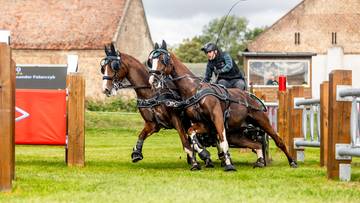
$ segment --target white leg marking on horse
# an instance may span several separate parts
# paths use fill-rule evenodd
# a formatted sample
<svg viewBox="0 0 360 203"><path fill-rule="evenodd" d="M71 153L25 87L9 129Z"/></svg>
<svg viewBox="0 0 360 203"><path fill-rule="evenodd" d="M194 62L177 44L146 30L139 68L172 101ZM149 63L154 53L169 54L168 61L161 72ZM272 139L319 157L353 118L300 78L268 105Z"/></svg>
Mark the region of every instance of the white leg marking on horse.
<svg viewBox="0 0 360 203"><path fill-rule="evenodd" d="M223 152L227 152L229 148L227 140L226 135L225 129L224 129L222 134L223 136L224 141L220 143L220 147L222 148Z"/></svg>
<svg viewBox="0 0 360 203"><path fill-rule="evenodd" d="M216 145L218 152L219 153L223 152L221 147L220 146L219 142L217 142Z"/></svg>
<svg viewBox="0 0 360 203"><path fill-rule="evenodd" d="M257 157L260 158L265 158L263 157L263 153L262 149L255 149L256 153L257 153Z"/></svg>
<svg viewBox="0 0 360 203"><path fill-rule="evenodd" d="M224 139L224 141L222 142L220 142L220 146L222 149L224 153L228 153L229 147L226 137L226 134L225 129L224 129L222 134ZM231 160L230 159L226 159L225 162L226 165L230 165L231 164Z"/></svg>
<svg viewBox="0 0 360 203"><path fill-rule="evenodd" d="M194 150L198 152L199 153L203 151L204 150L200 148L196 142L194 145ZM196 131L192 131L191 135L190 133L190 138L193 140L196 135Z"/></svg>
<svg viewBox="0 0 360 203"><path fill-rule="evenodd" d="M192 159L193 155L192 151L186 148L184 148L184 150Z"/></svg>

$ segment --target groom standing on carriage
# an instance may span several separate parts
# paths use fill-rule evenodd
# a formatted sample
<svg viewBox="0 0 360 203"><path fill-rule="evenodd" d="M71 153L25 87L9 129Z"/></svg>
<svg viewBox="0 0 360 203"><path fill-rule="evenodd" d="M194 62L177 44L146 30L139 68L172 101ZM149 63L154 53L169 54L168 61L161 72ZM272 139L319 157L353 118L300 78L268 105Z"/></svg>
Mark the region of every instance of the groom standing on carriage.
<svg viewBox="0 0 360 203"><path fill-rule="evenodd" d="M227 52L223 52L213 43L209 42L204 45L201 49L207 55L208 59L205 75L203 82L209 83L211 80L212 74L215 73L216 79L216 83L220 84L227 88L239 88L242 90L246 90L246 86L244 78L242 74L231 56Z"/></svg>

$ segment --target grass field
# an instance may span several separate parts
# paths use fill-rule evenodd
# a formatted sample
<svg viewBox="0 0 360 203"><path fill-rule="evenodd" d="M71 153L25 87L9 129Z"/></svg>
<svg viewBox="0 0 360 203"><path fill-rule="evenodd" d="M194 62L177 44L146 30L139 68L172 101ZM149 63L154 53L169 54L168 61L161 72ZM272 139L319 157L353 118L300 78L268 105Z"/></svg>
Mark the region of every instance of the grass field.
<svg viewBox="0 0 360 203"><path fill-rule="evenodd" d="M138 114L116 113L104 113L86 112L86 168L68 168L64 162L64 147L36 146L16 146L16 179L13 183L13 191L9 193L0 193L0 202L146 202L360 202L360 167L358 158L353 160L352 182L343 182L327 180L325 168L319 167L319 149L306 149L305 155L306 163L300 163L298 169L293 169L288 166L285 156L271 145L272 164L266 168L260 169L253 169L252 164L255 160L254 154L231 149L231 154L238 172L225 173L220 166L215 149L210 149L216 166L212 169L204 168L200 171L190 171L178 136L174 130L163 130L159 133L152 136L145 142L143 150L144 160L135 164L131 162L130 154L137 139L137 134L142 127L142 121Z"/></svg>

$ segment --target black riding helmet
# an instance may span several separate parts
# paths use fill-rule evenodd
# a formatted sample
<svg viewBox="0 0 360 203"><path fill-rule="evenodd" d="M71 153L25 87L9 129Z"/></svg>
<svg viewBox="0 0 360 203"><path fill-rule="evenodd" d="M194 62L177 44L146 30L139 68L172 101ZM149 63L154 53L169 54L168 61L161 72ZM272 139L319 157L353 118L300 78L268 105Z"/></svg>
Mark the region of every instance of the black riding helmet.
<svg viewBox="0 0 360 203"><path fill-rule="evenodd" d="M200 49L206 53L210 52L211 51L217 50L218 49L216 45L214 43L210 42L207 43Z"/></svg>

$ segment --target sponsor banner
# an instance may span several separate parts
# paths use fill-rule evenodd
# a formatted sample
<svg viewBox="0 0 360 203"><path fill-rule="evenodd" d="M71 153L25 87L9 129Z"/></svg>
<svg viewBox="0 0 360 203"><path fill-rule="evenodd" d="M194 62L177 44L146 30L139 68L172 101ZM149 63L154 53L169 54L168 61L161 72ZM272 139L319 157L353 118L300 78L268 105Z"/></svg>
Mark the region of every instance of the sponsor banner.
<svg viewBox="0 0 360 203"><path fill-rule="evenodd" d="M42 90L20 89L16 89L16 109L15 140L15 144L48 145L66 145L66 90Z"/></svg>
<svg viewBox="0 0 360 203"><path fill-rule="evenodd" d="M16 89L66 89L66 85L67 65L24 65L18 64L16 68Z"/></svg>

